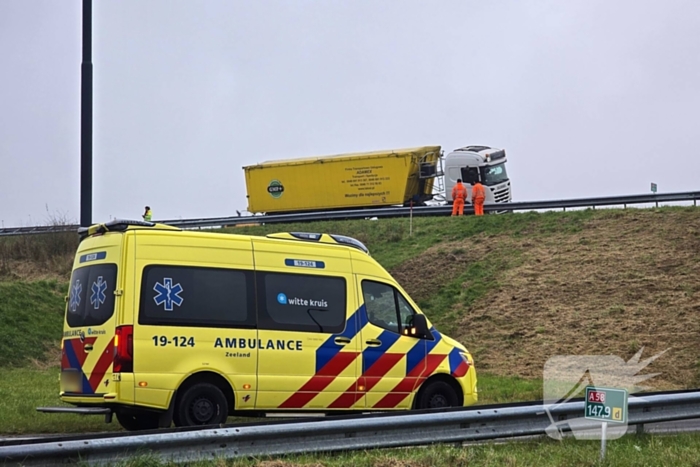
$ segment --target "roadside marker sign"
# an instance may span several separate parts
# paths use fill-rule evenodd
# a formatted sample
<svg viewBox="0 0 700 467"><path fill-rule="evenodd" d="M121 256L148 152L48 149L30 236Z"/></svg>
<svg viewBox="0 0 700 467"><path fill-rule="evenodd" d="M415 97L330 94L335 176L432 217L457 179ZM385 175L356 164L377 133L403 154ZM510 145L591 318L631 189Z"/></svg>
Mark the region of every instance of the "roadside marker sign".
<svg viewBox="0 0 700 467"><path fill-rule="evenodd" d="M623 389L605 388L588 386L586 389L585 412L585 418L604 422L623 423L627 423L627 409L628 395L627 391Z"/></svg>

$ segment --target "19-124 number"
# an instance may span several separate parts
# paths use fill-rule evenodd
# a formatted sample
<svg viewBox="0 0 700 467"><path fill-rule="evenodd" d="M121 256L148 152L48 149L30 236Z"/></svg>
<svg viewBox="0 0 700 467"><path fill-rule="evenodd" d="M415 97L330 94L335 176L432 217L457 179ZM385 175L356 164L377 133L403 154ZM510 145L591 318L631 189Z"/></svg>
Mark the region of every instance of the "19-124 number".
<svg viewBox="0 0 700 467"><path fill-rule="evenodd" d="M176 347L194 347L195 345L194 337L174 336L170 339L166 336L153 336L154 346L165 346L172 345Z"/></svg>

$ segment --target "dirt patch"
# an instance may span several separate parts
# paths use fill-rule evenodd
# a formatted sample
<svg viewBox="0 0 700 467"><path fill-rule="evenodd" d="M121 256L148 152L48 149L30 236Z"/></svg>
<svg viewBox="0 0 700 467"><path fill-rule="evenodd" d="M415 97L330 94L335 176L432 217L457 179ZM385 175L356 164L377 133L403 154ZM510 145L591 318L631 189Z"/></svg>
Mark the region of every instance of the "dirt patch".
<svg viewBox="0 0 700 467"><path fill-rule="evenodd" d="M422 254L403 263L398 267L392 269L391 274L407 291L417 303L428 299L439 289L463 273L469 263L481 260L493 249L495 245L482 243L477 244L461 242L451 242L449 243L442 243L428 249Z"/></svg>
<svg viewBox="0 0 700 467"><path fill-rule="evenodd" d="M11 281L26 281L49 280L56 280L65 282L69 281L74 256L73 254L57 255L45 261L4 260L0 265L0 280Z"/></svg>
<svg viewBox="0 0 700 467"><path fill-rule="evenodd" d="M61 363L62 355L62 351L59 343L52 344L54 345L49 344L45 356L41 359L32 358L30 361L31 365L35 368L44 371L53 368L60 367Z"/></svg>
<svg viewBox="0 0 700 467"><path fill-rule="evenodd" d="M624 213L613 213L587 221L579 233L542 235L526 239L494 236L476 243L472 239L461 244L465 252L460 263L444 254L438 254L440 245L396 269L396 276L412 297L426 297L464 272L467 260L488 260L485 242L496 247L504 244L521 252L523 262L500 275L493 290L469 307L459 304L453 306L462 318L456 336L475 354L477 368L499 375L516 375L528 378L541 378L544 365L549 357L557 355L613 354L627 360L644 346L643 359L668 349L666 353L642 372L661 372L648 384L658 388L697 387L700 377L700 211L659 212L630 210Z"/></svg>

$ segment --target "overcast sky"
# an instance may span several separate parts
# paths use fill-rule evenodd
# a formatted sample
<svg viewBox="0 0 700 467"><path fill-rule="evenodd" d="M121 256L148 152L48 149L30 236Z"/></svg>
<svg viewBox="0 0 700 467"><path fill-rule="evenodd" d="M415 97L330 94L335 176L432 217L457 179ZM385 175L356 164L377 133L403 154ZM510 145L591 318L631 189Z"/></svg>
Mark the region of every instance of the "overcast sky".
<svg viewBox="0 0 700 467"><path fill-rule="evenodd" d="M514 201L648 193L650 182L657 182L660 192L700 190L700 2L696 0L514 0L510 1L308 0L98 0L93 2L94 126L94 222L116 217L139 218L146 203L152 206L155 219L225 216L247 207L243 166L266 160L439 144L447 151L473 143L506 148ZM42 224L57 214L78 222L80 211L80 112L81 2L76 0L1 0L0 11L0 220L5 226Z"/></svg>

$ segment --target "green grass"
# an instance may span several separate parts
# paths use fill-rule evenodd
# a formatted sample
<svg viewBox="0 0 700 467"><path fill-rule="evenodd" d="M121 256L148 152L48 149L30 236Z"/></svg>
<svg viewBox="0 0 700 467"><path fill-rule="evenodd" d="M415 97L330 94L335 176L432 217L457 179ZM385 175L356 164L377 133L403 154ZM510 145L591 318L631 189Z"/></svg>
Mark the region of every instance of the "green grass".
<svg viewBox="0 0 700 467"><path fill-rule="evenodd" d="M59 396L59 376L60 370L57 366L47 369L19 368L0 368L0 434L7 435L16 435L54 433L80 433L122 430L116 418L109 424L105 424L103 416L86 416L74 414L48 414L37 412L36 407L72 407L71 405L61 402ZM250 418L230 417L226 423L233 423L254 421Z"/></svg>
<svg viewBox="0 0 700 467"><path fill-rule="evenodd" d="M118 428L117 424L105 425L100 417L84 417L73 415L48 415L36 413L35 407L43 405L58 406L58 368L42 370L31 362L47 360L47 349L59 346L67 279L49 281L25 282L16 280L16 271L6 269L16 261L33 261L38 265L54 266L52 271L70 270L70 257L77 244L77 235L54 236L29 236L0 240L0 277L12 282L0 282L0 379L0 433L22 433L99 431ZM437 244L475 238L482 242L489 242L492 237L507 235L512 237L529 239L556 234L575 234L583 230L586 223L596 219L619 218L629 215L657 216L669 211L683 211L692 217L694 208L664 208L649 211L597 210L501 215L425 218L414 218L413 234L409 236L409 219L396 219L314 222L224 229L231 233L263 235L273 232L288 231L332 232L353 236L366 243L375 258L385 267L390 270ZM419 304L441 331L451 334L463 311L497 287L502 273L522 262L520 252L494 242L494 248L479 261L466 264L463 273L447 282ZM542 399L542 384L537 381L492 376L478 371L478 349L472 349L477 357L477 373L479 378L480 404ZM609 313L621 313L612 304ZM629 341L630 350L639 344ZM684 293L694 293L686 288Z"/></svg>
<svg viewBox="0 0 700 467"><path fill-rule="evenodd" d="M569 439L560 442L549 439L542 439L525 442L501 443L488 443L466 446L443 445L384 450L374 450L343 453L335 455L309 454L268 459L269 458L206 461L188 464L193 466L270 467L295 467L299 466L318 467L455 467L468 466L472 467L529 466L535 467L604 466L630 467L635 466L697 466L700 458L700 434L685 434L673 436L630 435L608 442L605 462L599 461L600 442ZM154 457L145 456L115 465L133 467L171 466L175 464L158 462Z"/></svg>
<svg viewBox="0 0 700 467"><path fill-rule="evenodd" d="M29 368L0 368L0 433L7 434L72 433L120 430L118 423L105 424L102 416L83 416L71 414L46 414L37 412L35 407L48 406L70 406L61 402L58 396L59 386L59 370L58 366L47 369ZM527 380L515 377L503 377L478 373L479 404L535 400L542 398L542 382L535 380ZM227 423L232 423L250 420L231 417Z"/></svg>
<svg viewBox="0 0 700 467"><path fill-rule="evenodd" d="M477 375L478 381L477 385L479 393L479 404L490 404L539 400L543 398L542 393L543 385L542 380L532 380L509 376L498 376L478 371L478 360L477 363Z"/></svg>
<svg viewBox="0 0 700 467"><path fill-rule="evenodd" d="M105 431L120 429L116 421L111 424L105 424L102 416L84 416L73 414L46 414L37 412L35 407L46 406L70 406L61 402L58 395L59 391L59 368L55 367L47 370L24 368L0 368L0 433L7 434L69 433Z"/></svg>
<svg viewBox="0 0 700 467"><path fill-rule="evenodd" d="M64 298L68 286L54 281L39 281L30 283L24 282L0 282L0 367L19 366L29 363L32 359L41 360L45 358L47 350L51 347L56 347L60 341L65 303Z"/></svg>
<svg viewBox="0 0 700 467"><path fill-rule="evenodd" d="M409 218L382 219L377 221L365 220L332 221L285 224L270 224L255 226L224 229L220 232L254 235L264 235L276 232L302 231L307 232L326 232L347 235L358 239L368 246L373 257L379 261L385 268L390 269L419 254L437 243L456 241L480 235L487 236L505 234L517 237L525 236L548 235L555 233L574 233L581 230L585 222L595 216L606 216L604 211L583 210L579 211L538 213L534 212L505 215L490 215L477 218L473 216L455 217L421 217L413 219L413 234L410 235Z"/></svg>

